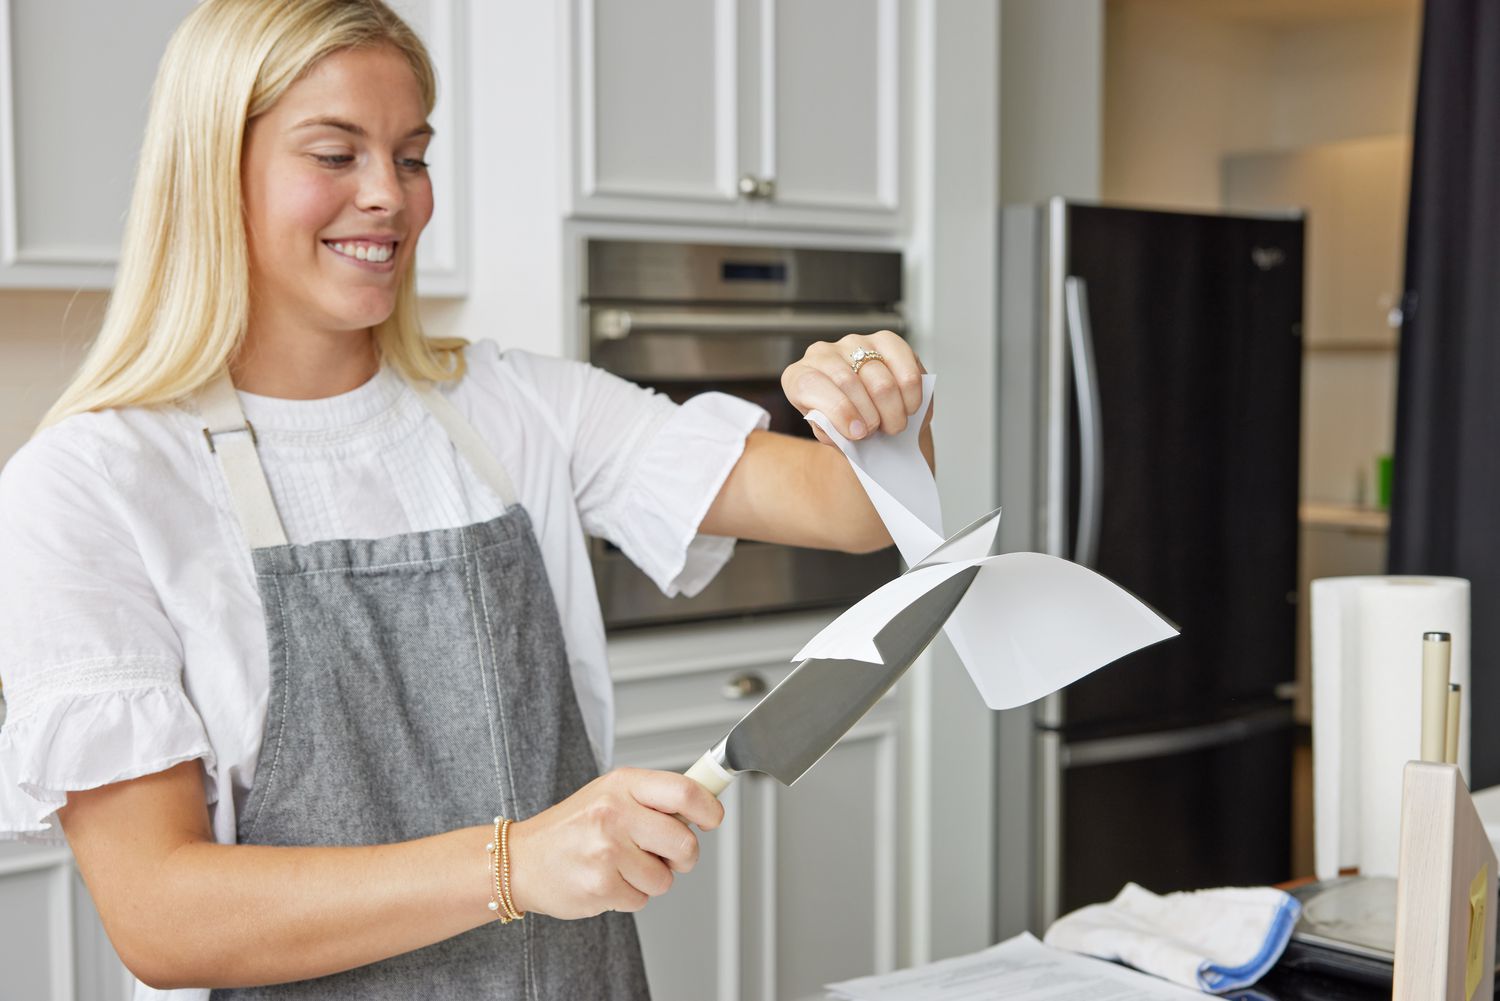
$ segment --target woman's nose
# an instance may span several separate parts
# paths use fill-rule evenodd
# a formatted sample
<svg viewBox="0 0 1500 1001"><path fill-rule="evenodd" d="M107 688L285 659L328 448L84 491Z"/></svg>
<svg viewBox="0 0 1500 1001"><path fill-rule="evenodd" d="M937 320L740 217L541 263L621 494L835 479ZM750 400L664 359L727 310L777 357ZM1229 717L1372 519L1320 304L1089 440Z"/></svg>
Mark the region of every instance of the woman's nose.
<svg viewBox="0 0 1500 1001"><path fill-rule="evenodd" d="M357 206L365 211L395 213L404 207L405 195L395 163L373 160L360 174L361 183L357 198Z"/></svg>

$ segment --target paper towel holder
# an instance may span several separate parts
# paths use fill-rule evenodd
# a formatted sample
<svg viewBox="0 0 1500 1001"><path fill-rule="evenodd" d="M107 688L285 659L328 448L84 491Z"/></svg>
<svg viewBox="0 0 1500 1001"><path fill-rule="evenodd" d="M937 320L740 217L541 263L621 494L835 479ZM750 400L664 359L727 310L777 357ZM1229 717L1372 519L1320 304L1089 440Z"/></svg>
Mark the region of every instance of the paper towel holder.
<svg viewBox="0 0 1500 1001"><path fill-rule="evenodd" d="M1393 1001L1488 1001L1494 994L1497 892L1497 859L1458 767L1450 764L1411 761L1404 768L1397 896Z"/></svg>

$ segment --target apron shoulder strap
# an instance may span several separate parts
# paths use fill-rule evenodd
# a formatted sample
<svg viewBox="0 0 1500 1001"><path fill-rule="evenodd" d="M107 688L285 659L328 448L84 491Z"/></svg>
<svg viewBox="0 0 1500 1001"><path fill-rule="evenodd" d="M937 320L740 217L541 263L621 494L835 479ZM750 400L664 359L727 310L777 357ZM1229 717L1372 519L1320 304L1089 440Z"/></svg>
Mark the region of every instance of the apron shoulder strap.
<svg viewBox="0 0 1500 1001"><path fill-rule="evenodd" d="M517 499L514 487L504 467L470 424L452 403L430 383L407 380L408 384L431 414L443 427L460 454L498 497L506 509L512 507Z"/></svg>
<svg viewBox="0 0 1500 1001"><path fill-rule="evenodd" d="M257 453L255 428L245 417L227 368L197 393L197 404L204 423L203 434L209 450L217 456L236 515L251 549L285 545L288 540ZM516 491L504 467L454 405L429 383L406 380L413 392L444 429L458 452L508 509L516 503Z"/></svg>
<svg viewBox="0 0 1500 1001"><path fill-rule="evenodd" d="M245 418L227 369L197 393L197 404L204 423L203 434L209 450L216 455L224 475L231 502L251 549L285 545L287 538L256 450L257 442L253 425Z"/></svg>

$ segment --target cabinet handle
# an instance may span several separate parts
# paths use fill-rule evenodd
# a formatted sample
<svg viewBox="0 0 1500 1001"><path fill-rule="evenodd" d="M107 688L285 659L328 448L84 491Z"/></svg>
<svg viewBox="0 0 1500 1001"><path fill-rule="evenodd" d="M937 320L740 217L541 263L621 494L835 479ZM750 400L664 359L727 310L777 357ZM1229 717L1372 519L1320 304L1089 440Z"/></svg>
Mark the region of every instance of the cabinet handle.
<svg viewBox="0 0 1500 1001"><path fill-rule="evenodd" d="M729 700L739 700L762 695L767 691L767 683L760 675L753 673L745 673L736 676L726 682L722 690L723 696Z"/></svg>
<svg viewBox="0 0 1500 1001"><path fill-rule="evenodd" d="M748 173L740 177L737 185L739 194L745 198L755 200L768 200L775 197L775 180L768 178L760 178Z"/></svg>

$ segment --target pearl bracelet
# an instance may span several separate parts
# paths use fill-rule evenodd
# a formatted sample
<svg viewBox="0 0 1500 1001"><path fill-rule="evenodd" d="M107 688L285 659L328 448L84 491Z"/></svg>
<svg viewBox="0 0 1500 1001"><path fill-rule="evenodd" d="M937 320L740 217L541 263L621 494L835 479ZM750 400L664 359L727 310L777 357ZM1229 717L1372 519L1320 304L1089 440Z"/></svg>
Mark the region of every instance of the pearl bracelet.
<svg viewBox="0 0 1500 1001"><path fill-rule="evenodd" d="M508 836L511 820L497 816L494 820L495 831L493 840L486 845L486 851L489 857L491 874L493 878L493 896L488 905L490 912L497 912L502 925L524 918L525 914L515 908L510 891L510 870L508 846Z"/></svg>

